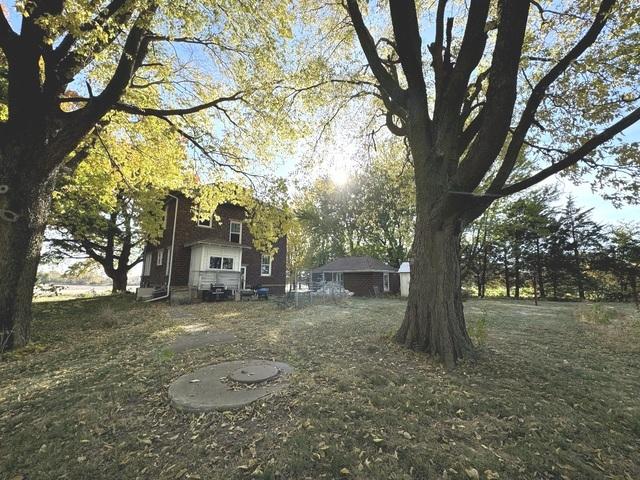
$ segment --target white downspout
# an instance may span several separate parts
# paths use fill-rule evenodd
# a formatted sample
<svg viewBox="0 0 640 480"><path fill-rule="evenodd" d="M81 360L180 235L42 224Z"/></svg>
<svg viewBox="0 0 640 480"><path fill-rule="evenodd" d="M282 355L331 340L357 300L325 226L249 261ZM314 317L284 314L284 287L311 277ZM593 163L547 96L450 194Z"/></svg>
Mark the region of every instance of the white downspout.
<svg viewBox="0 0 640 480"><path fill-rule="evenodd" d="M174 249L176 228L177 220L177 215L179 203L179 197L169 194L167 195L175 199L175 204L173 226L172 239L169 258L169 270L167 286L167 292L164 296L156 297L145 301L150 302L168 298L170 295L170 288L171 284L172 270L174 255Z"/></svg>

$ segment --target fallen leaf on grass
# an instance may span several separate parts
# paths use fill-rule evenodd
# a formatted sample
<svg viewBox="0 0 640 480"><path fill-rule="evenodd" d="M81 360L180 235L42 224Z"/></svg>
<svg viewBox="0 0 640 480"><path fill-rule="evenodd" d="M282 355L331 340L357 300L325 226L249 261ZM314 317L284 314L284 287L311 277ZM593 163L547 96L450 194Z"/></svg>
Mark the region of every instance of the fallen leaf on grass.
<svg viewBox="0 0 640 480"><path fill-rule="evenodd" d="M479 474L478 470L472 467L470 468L464 468L465 472L469 479L474 480L479 480L480 477Z"/></svg>
<svg viewBox="0 0 640 480"><path fill-rule="evenodd" d="M350 475L350 471L349 469L345 467L340 470L340 474L343 476L347 476Z"/></svg>

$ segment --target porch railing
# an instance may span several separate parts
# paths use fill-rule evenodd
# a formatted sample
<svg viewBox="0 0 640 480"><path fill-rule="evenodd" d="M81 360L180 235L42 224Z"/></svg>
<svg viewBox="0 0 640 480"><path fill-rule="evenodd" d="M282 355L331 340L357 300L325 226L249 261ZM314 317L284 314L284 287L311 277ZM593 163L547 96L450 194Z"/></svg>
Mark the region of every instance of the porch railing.
<svg viewBox="0 0 640 480"><path fill-rule="evenodd" d="M195 277L195 284L199 290L208 290L212 284L215 285L224 285L225 289L234 290L239 290L241 287L241 272L233 271L198 271L194 272Z"/></svg>

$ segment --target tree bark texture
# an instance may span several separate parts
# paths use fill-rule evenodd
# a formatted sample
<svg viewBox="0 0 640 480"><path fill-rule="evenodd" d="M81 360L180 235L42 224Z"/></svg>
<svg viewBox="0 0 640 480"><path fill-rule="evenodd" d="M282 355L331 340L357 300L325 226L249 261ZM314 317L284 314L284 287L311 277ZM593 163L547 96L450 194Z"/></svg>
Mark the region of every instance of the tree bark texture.
<svg viewBox="0 0 640 480"><path fill-rule="evenodd" d="M113 272L113 276L109 276L112 280L112 293L123 293L127 291L128 280L127 275L127 271L117 270Z"/></svg>
<svg viewBox="0 0 640 480"><path fill-rule="evenodd" d="M474 350L471 340L466 329L462 303L459 256L460 232L451 224L439 227L431 225L424 226L418 221L413 250L414 256L407 308L402 325L396 335L396 340L407 347L429 353L438 357L448 367L453 367L458 360L471 356Z"/></svg>
<svg viewBox="0 0 640 480"><path fill-rule="evenodd" d="M33 292L36 280L36 275L50 203L56 177L50 174L46 179L37 178L31 171L22 176L11 175L0 178L0 184L7 187L6 193L0 195L0 209L16 214L15 221L9 221L5 218L0 220L0 350L4 350L24 346L30 338L31 308Z"/></svg>

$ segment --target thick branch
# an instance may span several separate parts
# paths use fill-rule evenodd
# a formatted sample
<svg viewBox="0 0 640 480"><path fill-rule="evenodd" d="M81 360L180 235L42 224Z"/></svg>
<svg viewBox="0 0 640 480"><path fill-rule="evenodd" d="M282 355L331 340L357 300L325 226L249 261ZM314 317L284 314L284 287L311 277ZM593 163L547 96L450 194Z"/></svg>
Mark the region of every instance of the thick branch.
<svg viewBox="0 0 640 480"><path fill-rule="evenodd" d="M98 28L104 29L108 21L127 3L126 0L112 0L109 4L92 19L79 27L77 31L86 32ZM65 58L69 53L77 40L77 37L69 32L60 42L53 52L53 56L55 60L59 61ZM82 63L78 54L76 53L64 61L60 69L63 74L70 73L65 71L77 63ZM121 25L125 23L126 18L118 18L118 24ZM124 17L129 17L132 13L130 9ZM93 51L94 54L98 52Z"/></svg>
<svg viewBox="0 0 640 480"><path fill-rule="evenodd" d="M405 98L405 93L398 83L386 69L378 55L375 42L364 22L357 0L347 0L347 9L351 19L362 49L369 65L374 75L380 84L381 90L395 102L404 108Z"/></svg>
<svg viewBox="0 0 640 480"><path fill-rule="evenodd" d="M562 75L575 60L579 57L595 42L606 23L609 14L615 3L615 0L603 0L596 16L591 26L581 39L538 83L533 89L510 142L501 166L491 185L490 190L497 190L505 184L514 167L528 131L535 121L535 115L550 85Z"/></svg>
<svg viewBox="0 0 640 480"><path fill-rule="evenodd" d="M482 111L482 124L467 154L458 167L457 188L464 191L474 191L495 160L505 142L509 129L517 94L517 73L526 29L529 7L528 2L502 0L500 3L501 13L495 47L491 64L485 105Z"/></svg>
<svg viewBox="0 0 640 480"><path fill-rule="evenodd" d="M5 53L12 48L12 45L19 36L14 32L9 23L2 8L0 8L0 47Z"/></svg>
<svg viewBox="0 0 640 480"><path fill-rule="evenodd" d="M485 26L489 10L490 0L475 0L471 2L460 51L443 98L441 107L443 115L449 112L459 112L471 74L481 60L485 47L487 37Z"/></svg>
<svg viewBox="0 0 640 480"><path fill-rule="evenodd" d="M398 55L410 90L414 89L422 93L426 92L425 82L422 67L422 56L421 47L422 41L420 35L415 4L413 0L407 0L405 1L394 1L390 2L390 9Z"/></svg>
<svg viewBox="0 0 640 480"><path fill-rule="evenodd" d="M523 190L540 182L553 175L574 165L601 145L612 139L616 135L640 120L640 106L628 115L595 136L561 160L546 168L531 177L507 186L498 191L499 195L509 195Z"/></svg>

